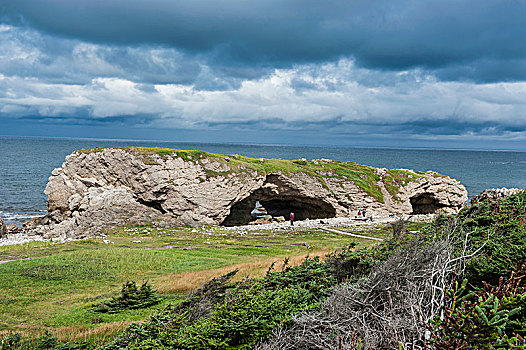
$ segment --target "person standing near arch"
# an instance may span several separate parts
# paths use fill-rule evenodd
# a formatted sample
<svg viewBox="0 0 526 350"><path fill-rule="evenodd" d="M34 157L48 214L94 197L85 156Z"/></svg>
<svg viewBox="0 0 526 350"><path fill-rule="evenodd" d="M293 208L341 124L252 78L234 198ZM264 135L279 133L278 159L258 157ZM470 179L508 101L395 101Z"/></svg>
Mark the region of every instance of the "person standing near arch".
<svg viewBox="0 0 526 350"><path fill-rule="evenodd" d="M290 215L290 222L291 226L294 226L294 221L295 217L294 212L291 212Z"/></svg>

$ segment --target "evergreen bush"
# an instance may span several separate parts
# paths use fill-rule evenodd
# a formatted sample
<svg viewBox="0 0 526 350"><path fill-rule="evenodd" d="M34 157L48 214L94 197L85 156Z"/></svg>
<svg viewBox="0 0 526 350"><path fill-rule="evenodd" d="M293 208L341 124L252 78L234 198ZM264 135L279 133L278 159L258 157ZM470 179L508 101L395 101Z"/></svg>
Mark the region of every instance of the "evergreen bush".
<svg viewBox="0 0 526 350"><path fill-rule="evenodd" d="M145 308L156 304L160 302L160 298L155 295L155 290L145 281L138 289L134 281L126 281L123 285L119 297L114 297L108 301L103 302L94 306L94 311L102 313L117 313L129 309L136 309Z"/></svg>

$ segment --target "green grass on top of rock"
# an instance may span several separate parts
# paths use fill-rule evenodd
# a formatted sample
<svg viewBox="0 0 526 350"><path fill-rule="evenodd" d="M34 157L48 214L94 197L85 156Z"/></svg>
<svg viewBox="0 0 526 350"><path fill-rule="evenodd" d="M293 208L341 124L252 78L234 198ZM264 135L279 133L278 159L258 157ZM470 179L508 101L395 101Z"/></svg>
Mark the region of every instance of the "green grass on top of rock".
<svg viewBox="0 0 526 350"><path fill-rule="evenodd" d="M399 169L389 169L383 179L383 181L388 191L396 200L401 200L397 196L398 191L400 187L406 186L410 182L414 182L419 178L424 176L420 173Z"/></svg>
<svg viewBox="0 0 526 350"><path fill-rule="evenodd" d="M158 157L175 156L187 161L202 163L204 159L212 160L226 165L226 171L206 170L207 177L226 176L230 173L251 173L256 172L260 174L283 173L283 174L304 173L316 178L325 188L329 190L326 180L331 178L343 181L351 181L371 196L380 202L384 202L384 197L379 184L382 180L389 193L395 197L400 187L423 176L419 173L408 170L395 169L388 171L388 175L383 179L375 172L375 168L353 162L330 161L314 160L310 161L304 160L269 159L248 157L236 154L232 155L215 154L197 150L181 150L159 147L113 147L125 150L141 158L145 164L154 165L158 164ZM103 148L98 147L91 149L83 149L76 152L80 153L89 153L102 152Z"/></svg>
<svg viewBox="0 0 526 350"><path fill-rule="evenodd" d="M213 156L221 157L221 155L214 154L203 151L197 150L182 150L160 147L142 147L131 146L127 147L109 147L115 149L120 149L125 150L136 155L150 156L155 155L164 156L173 155L175 154L185 160L193 160ZM90 149L81 149L76 151L75 153L83 153L85 154L101 152L107 148L98 147Z"/></svg>

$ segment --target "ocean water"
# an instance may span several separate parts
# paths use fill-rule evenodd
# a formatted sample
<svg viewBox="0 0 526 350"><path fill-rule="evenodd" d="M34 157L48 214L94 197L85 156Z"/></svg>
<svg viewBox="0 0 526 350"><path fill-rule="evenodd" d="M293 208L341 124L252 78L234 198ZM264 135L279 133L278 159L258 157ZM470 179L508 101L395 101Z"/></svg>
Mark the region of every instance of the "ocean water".
<svg viewBox="0 0 526 350"><path fill-rule="evenodd" d="M352 161L376 167L412 169L422 171L433 170L460 180L467 187L470 198L487 188L506 187L526 188L526 152L502 151L447 150L439 149L400 149L311 146L226 144L183 142L111 140L41 138L0 136L0 216L9 224L18 224L32 217L45 214L46 198L43 192L52 170L61 166L66 156L76 150L84 148L120 146L157 146L181 149L197 149L219 154L239 154L251 157L294 159L302 158L313 159L326 158L344 161Z"/></svg>

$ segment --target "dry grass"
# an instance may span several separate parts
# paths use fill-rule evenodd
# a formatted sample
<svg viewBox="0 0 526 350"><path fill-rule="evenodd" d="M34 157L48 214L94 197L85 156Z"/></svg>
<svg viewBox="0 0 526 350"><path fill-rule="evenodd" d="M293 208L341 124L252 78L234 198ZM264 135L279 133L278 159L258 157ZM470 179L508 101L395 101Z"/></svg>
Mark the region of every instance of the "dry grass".
<svg viewBox="0 0 526 350"><path fill-rule="evenodd" d="M160 280L156 281L156 289L161 293L171 293L184 292L198 288L211 279L220 276L237 269L239 271L232 280L239 280L248 277L256 278L264 276L264 275L273 262L275 265L275 269L281 269L281 261L274 257L263 260L252 262L246 262L215 269L207 270L183 272L183 273L165 275ZM298 265L304 260L307 254L302 255L289 257L288 265ZM320 251L312 251L307 255L314 256L318 256L323 257L331 251Z"/></svg>
<svg viewBox="0 0 526 350"><path fill-rule="evenodd" d="M56 328L51 332L61 341L74 341L96 339L106 339L118 332L123 330L127 327L134 322L130 321L122 321L118 322L114 322L105 324L95 327L91 328L82 327L60 327Z"/></svg>
<svg viewBox="0 0 526 350"><path fill-rule="evenodd" d="M50 330L51 334L57 337L58 340L62 342L71 342L98 339L106 339L123 330L134 322L130 321L123 321L119 322L113 322L90 328L83 326L78 327L72 326L57 327L52 329L39 325L29 325L26 327L22 327L15 332L25 337L35 338L43 334L46 329ZM13 333L14 332L5 330L0 332L0 337Z"/></svg>

